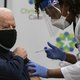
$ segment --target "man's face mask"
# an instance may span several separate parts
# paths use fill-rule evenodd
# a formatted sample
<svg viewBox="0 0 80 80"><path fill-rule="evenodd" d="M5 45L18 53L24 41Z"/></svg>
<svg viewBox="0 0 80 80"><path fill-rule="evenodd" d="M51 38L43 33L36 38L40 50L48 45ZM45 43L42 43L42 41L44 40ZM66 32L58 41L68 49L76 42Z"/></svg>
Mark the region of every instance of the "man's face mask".
<svg viewBox="0 0 80 80"><path fill-rule="evenodd" d="M11 30L1 30L0 33L0 46L3 48L7 48L8 49L12 48L16 41L17 33L15 29Z"/></svg>
<svg viewBox="0 0 80 80"><path fill-rule="evenodd" d="M52 25L57 27L61 29L63 29L67 28L70 24L65 20L67 18L63 16L61 16L60 19L51 19Z"/></svg>

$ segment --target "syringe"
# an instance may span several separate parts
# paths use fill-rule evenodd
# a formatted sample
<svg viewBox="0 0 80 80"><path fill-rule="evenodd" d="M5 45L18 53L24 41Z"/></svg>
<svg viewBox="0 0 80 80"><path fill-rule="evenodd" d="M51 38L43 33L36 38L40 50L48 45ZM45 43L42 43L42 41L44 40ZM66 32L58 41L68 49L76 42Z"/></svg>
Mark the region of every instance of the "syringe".
<svg viewBox="0 0 80 80"><path fill-rule="evenodd" d="M44 49L42 50L37 51L34 53L39 53L45 51Z"/></svg>

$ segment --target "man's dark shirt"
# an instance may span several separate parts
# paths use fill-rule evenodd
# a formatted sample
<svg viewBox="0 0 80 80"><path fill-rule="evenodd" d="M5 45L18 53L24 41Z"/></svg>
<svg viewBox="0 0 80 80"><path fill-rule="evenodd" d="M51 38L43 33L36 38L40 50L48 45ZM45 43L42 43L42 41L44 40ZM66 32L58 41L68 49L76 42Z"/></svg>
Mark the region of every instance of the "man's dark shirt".
<svg viewBox="0 0 80 80"><path fill-rule="evenodd" d="M12 52L11 51L7 51L2 49L2 48L0 48L0 80L30 80L29 75L28 75L28 72L26 67L25 64L27 64L27 61L24 62L24 60L20 57L19 56L15 56L13 57ZM26 63L25 62L26 62Z"/></svg>

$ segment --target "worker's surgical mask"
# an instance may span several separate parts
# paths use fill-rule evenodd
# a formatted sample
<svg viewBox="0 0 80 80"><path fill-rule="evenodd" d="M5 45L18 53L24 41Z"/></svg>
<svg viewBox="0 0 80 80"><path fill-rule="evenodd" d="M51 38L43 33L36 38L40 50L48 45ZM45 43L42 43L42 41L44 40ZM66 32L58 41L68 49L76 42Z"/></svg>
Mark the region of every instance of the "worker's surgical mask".
<svg viewBox="0 0 80 80"><path fill-rule="evenodd" d="M0 30L0 47L5 48L3 49L8 49L12 48L16 41L17 33L15 29L11 29L13 30Z"/></svg>
<svg viewBox="0 0 80 80"><path fill-rule="evenodd" d="M51 19L52 25L57 27L61 29L63 29L67 28L70 24L65 20L67 18L63 16L61 16L60 19Z"/></svg>

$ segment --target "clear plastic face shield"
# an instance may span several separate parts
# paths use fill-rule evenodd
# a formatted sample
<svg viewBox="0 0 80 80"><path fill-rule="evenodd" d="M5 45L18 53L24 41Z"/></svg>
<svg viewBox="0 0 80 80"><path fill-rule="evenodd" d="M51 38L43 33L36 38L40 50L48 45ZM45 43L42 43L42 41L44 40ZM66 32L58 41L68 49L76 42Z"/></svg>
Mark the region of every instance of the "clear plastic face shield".
<svg viewBox="0 0 80 80"><path fill-rule="evenodd" d="M54 26L61 29L64 29L67 28L70 24L66 21L66 17L65 17L61 15L61 12L59 8L57 8L57 6L54 5L58 4L58 2L55 2L55 0L54 0L54 2L51 4L52 5L46 8L45 10L45 13L44 14L48 15L48 17L50 17L51 19L50 22L49 21L48 22L50 24L51 23ZM59 6L59 5L58 5ZM46 17L45 17L46 18Z"/></svg>
<svg viewBox="0 0 80 80"><path fill-rule="evenodd" d="M57 28L52 25L51 19L54 17L54 18L58 18L61 14L60 10L56 7L55 6L57 3L58 5L58 0L52 0L54 1L50 3L49 6L46 7L45 10L41 11L41 12L43 15L43 17L47 26L50 36L53 37L56 32L57 34L56 30L57 32ZM55 10L56 9L58 11L60 12L58 14L54 16Z"/></svg>
<svg viewBox="0 0 80 80"><path fill-rule="evenodd" d="M61 15L61 11L56 7L54 6L59 3L58 2L57 0L54 0L53 3L51 3L47 8L46 6L45 10L41 11L43 15L43 17L45 20L49 33L51 37L54 36L55 33L58 33L56 32L58 29L56 27L58 26L58 27L62 25L62 24L57 25L57 26L56 25L58 22L57 18L58 19L59 19ZM53 17L54 19L56 21L53 21ZM52 23L55 22L54 24ZM61 23L60 21L59 23ZM55 28L54 26L55 26L56 26ZM62 17L61 18L62 20Z"/></svg>

